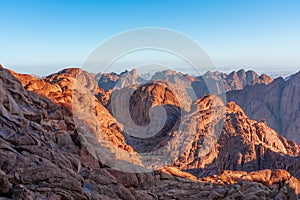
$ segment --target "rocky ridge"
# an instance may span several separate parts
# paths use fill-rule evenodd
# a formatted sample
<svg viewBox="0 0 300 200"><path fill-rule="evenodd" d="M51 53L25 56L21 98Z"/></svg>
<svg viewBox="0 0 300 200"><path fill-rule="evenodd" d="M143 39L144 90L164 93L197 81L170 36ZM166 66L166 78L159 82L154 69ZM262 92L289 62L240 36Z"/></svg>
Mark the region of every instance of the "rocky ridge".
<svg viewBox="0 0 300 200"><path fill-rule="evenodd" d="M217 173L224 169L233 170L252 171L266 169L284 169L289 171L290 173L299 178L299 167L297 164L299 161L299 155L300 147L295 142L284 138L271 128L264 122L259 122L249 119L237 105L231 102L228 105L226 109L226 115L223 128L215 149L203 159L201 160L196 168L196 171L202 167L206 170L200 170L198 176L207 175L208 170L211 173Z"/></svg>
<svg viewBox="0 0 300 200"><path fill-rule="evenodd" d="M99 86L99 87L104 89L104 91L107 91L115 89L120 89L124 87L138 84L138 85L146 82L146 80L140 76L138 74L135 68L134 70L128 71L127 70L119 74L113 73L115 72L107 73L100 73L95 76L95 80L98 82Z"/></svg>
<svg viewBox="0 0 300 200"><path fill-rule="evenodd" d="M239 170L248 172L266 169L284 169L289 171L293 176L300 177L298 164L300 147L293 141L287 140L269 127L265 121L259 122L249 119L240 107L231 101L226 107L220 98L214 95L209 95L201 98L194 102L191 107L189 112L185 111L183 116L177 112L177 122L171 126L172 128L164 131L164 135L156 135L145 141L151 142L156 145L147 145L149 153L150 151L158 152L166 157L176 158L172 165L177 167L182 170L186 170L196 176L201 177L213 174L218 174L223 170ZM176 108L181 108L180 104L180 100L173 100L175 96L171 95L166 102L164 96L165 87L159 87L154 83L149 83L144 86L136 89L132 97L136 103L132 103L131 117L138 123L145 124L148 118L144 118L147 114L152 106L156 105L155 102L161 105L175 105ZM134 149L140 150L141 139L137 142L131 137L125 137ZM135 107L137 102L139 106ZM152 93L149 91L156 91Z"/></svg>
<svg viewBox="0 0 300 200"><path fill-rule="evenodd" d="M231 172L235 174L242 174L238 180L231 177L218 181L218 176L213 176L215 181L209 176L207 180L190 178L194 176L182 172L176 168L149 173L135 174L116 171L108 167L98 158L96 159L81 141L72 114L69 109L59 106L48 99L27 91L22 86L6 69L0 69L1 97L1 115L0 182L0 196L18 199L123 199L170 199L199 198L208 199L259 198L263 196L267 198L296 198L299 182L285 171L271 170L267 171L260 171L247 175L243 172ZM191 112L201 116L204 120L202 126L208 123L216 124L218 118L210 116L204 117L201 113L210 113L210 106L220 106L221 111L231 115L232 119L227 125L228 129L223 130L221 137L242 124L235 122L245 117L238 107L230 104L226 109L217 103L211 103L214 97L208 97L198 100ZM265 145L273 152L292 157L298 155L298 146L294 143L281 138L274 131L266 129L276 138L275 146L272 142ZM229 136L231 138L239 134L243 135L239 128ZM278 138L284 144L276 143ZM262 134L266 127L262 126ZM251 122L248 127L253 128ZM194 179L194 181L188 180L186 178ZM292 173L294 169L289 169ZM264 177L259 180L259 176Z"/></svg>
<svg viewBox="0 0 300 200"><path fill-rule="evenodd" d="M233 90L239 90L243 89L246 85L253 85L257 84L262 83L267 85L272 82L272 78L271 78L265 74L260 75L260 76L251 70L247 71L244 70L234 71L229 74L222 73L217 71L215 72L208 72L202 75L195 77L179 72L174 71L170 70L165 70L163 71L158 71L151 77L150 81L166 81L175 84L179 90L184 91L192 97L191 101L195 100L207 94L218 94ZM120 74L112 73L101 73L96 75L96 80L101 88L107 91L114 89L120 89L126 86L135 85L140 85L149 82L138 75L135 69L131 71L126 71Z"/></svg>
<svg viewBox="0 0 300 200"><path fill-rule="evenodd" d="M258 170L269 169L282 169L287 170L294 176L300 178L299 156L300 148L295 142L284 138L271 128L264 122L258 122L248 118L239 106L232 102L225 107L222 100L218 97L213 95L209 95L201 98L193 104L191 111L184 116L176 123L172 129L152 150L158 151L163 155L175 158L172 165L177 167L182 170L185 170L198 177L209 176L207 175L218 174L223 170L245 171L249 172Z"/></svg>
<svg viewBox="0 0 300 200"><path fill-rule="evenodd" d="M88 73L78 68L69 68L48 76L43 79L39 79L32 77L28 79L28 75L13 73L23 84L24 88L35 93L48 98L55 103L70 110L75 118L80 120L74 120L78 127L82 120L90 126L82 126L85 128L80 131L87 140L93 141L95 139L88 137L90 136L83 133L87 132L95 134L98 142L102 144L105 148L109 148L114 155L121 159L129 160L138 164L140 164L139 157L125 141L122 131L123 127L116 121L102 104L98 101L96 97L103 93L103 90L99 88L92 76Z"/></svg>
<svg viewBox="0 0 300 200"><path fill-rule="evenodd" d="M299 107L300 103L299 98L300 91L298 87L300 83L300 73L298 73L293 75L287 80L280 78L275 79L273 82L267 85L261 84L246 87L242 90L238 91L232 91L227 93L227 97L229 101L233 101L237 103L245 112L250 118L258 121L265 120L268 125L280 133L280 134L289 139L294 140L299 144L300 142L299 131L300 117L300 111Z"/></svg>

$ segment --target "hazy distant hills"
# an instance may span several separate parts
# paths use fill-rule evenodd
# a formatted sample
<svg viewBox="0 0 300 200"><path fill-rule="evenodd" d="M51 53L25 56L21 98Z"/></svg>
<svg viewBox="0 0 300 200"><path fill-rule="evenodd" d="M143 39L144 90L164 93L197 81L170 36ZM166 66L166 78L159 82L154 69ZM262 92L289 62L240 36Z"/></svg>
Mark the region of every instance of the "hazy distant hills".
<svg viewBox="0 0 300 200"><path fill-rule="evenodd" d="M151 77L150 81L159 80L168 81L181 87L187 88L191 86L195 94L198 98L204 95L209 93L218 94L229 91L234 90L238 90L242 89L247 85L251 85L259 83L269 84L273 79L265 74L263 74L260 76L253 71L249 70L249 71L242 70L234 71L229 74L222 73L217 71L215 72L208 72L203 75L195 77L190 75L170 70L166 70L164 71L158 71ZM129 84L140 84L148 82L137 73L135 69L131 71L126 71L119 74L113 73L101 74L97 74L95 79L98 81L100 87L107 91L114 88L115 89L121 88Z"/></svg>
<svg viewBox="0 0 300 200"><path fill-rule="evenodd" d="M299 110L299 74L293 75L287 82L280 78L273 80L266 75L258 76L255 72L242 70L228 74L213 71L197 77L168 70L155 73L150 80L142 78L135 70L118 74L112 73L94 75L77 68L66 69L41 79L27 75L19 74L0 67L0 197L12 199L87 199L239 199L253 198L280 199L285 198L296 199L300 192L300 177L299 156L300 148L296 142L284 138L296 134L299 129L297 122ZM147 173L127 173L112 168L123 166L124 170L129 167L141 169L150 161L156 164L168 163L163 168ZM228 100L233 101L227 104L221 97L223 92L227 92ZM149 158L142 155L150 152L160 153ZM163 160L164 156L174 160Z"/></svg>
<svg viewBox="0 0 300 200"><path fill-rule="evenodd" d="M128 85L132 85L144 83L147 81L141 77L134 68L132 71L127 71L127 70L119 74L113 73L115 72L107 73L100 73L95 76L95 79L98 83L100 88L102 88L106 91L107 91L114 88L122 88Z"/></svg>

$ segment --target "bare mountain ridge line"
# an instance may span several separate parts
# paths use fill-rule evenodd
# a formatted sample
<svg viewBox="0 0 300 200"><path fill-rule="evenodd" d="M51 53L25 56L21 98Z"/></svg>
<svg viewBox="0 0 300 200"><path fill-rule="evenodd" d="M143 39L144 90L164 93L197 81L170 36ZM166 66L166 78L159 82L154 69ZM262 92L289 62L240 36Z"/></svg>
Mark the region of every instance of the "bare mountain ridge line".
<svg viewBox="0 0 300 200"><path fill-rule="evenodd" d="M249 87L254 89L248 90L249 89L241 90L236 92L231 90L227 83L224 84L226 92L229 93L228 100L237 102L245 111L249 117L258 121L265 120L274 129L289 139L293 139L299 142L299 131L298 124L300 124L297 120L299 119L298 114L299 111L297 102L290 102L300 93L292 89L288 92L288 89L285 89L285 93L281 94L280 92L284 86L283 82L290 83L292 79L293 75L288 79L284 81L282 78L277 78L274 84L270 84L272 79L262 74L265 84L255 84L251 87ZM208 80L213 80L213 84L211 84L211 91L209 91L204 81L200 79L197 81L193 81L193 77L186 76L187 80L192 83L192 86L198 98L208 93L219 93L221 92L218 85L223 84L211 77L212 72L208 72L206 75ZM237 72L233 72L225 77L230 80L233 77L245 77L252 71L245 72L243 69ZM168 76L160 75L166 79L175 79L171 77L177 72L170 71L166 71L159 74L168 74ZM235 90L242 86L241 82L236 82L232 81L234 91ZM273 94L272 89L266 89L271 87L279 91ZM282 103L281 99L290 99L284 101L291 101L288 103ZM257 88L267 88L262 91L256 91ZM175 82L179 85L186 85L183 83ZM290 109L288 105L292 105L294 109ZM298 84L294 84L290 88L294 87ZM273 99L279 99L278 103ZM219 73L221 78L224 74ZM288 125L291 120L292 126ZM290 93L287 98L286 93ZM248 84L243 87L248 87ZM282 86L276 86L276 84L280 85ZM288 114L284 111L287 110ZM251 74L247 76L251 77ZM247 90L248 92L242 92ZM260 83L260 81L256 82Z"/></svg>
<svg viewBox="0 0 300 200"><path fill-rule="evenodd" d="M91 75L87 72L83 71L78 68L69 68L61 71L55 74L50 75L43 79L33 79L27 82L28 79L26 74L25 76L21 74L13 73L19 80L24 81L23 84L26 89L50 99L55 103L64 107L66 107L70 110L74 112L74 105L80 107L76 109L78 110L87 111L84 113L75 113L80 115L87 120L88 123L91 124L93 130L100 129L100 133L96 136L99 137L99 142L107 139L115 145L120 148L130 153L134 153L132 148L126 144L123 135L121 134L122 128L114 118L110 114L106 109L93 95L97 96L98 95L103 92L98 86ZM86 104L91 100L85 99L79 100L82 102L75 103L74 100L77 100L76 95L78 95L74 93L74 89L83 90L75 85L78 80L92 95L88 96L92 98L93 104ZM91 116L84 116L90 113L94 113L95 111L95 115ZM80 98L85 96L78 94ZM106 139L100 138L104 135ZM80 76L80 81L79 79L77 76ZM94 111L90 110L94 108Z"/></svg>
<svg viewBox="0 0 300 200"><path fill-rule="evenodd" d="M259 83L263 83L268 84L272 82L272 78L271 78L265 74L257 75L254 71L250 70L246 71L242 69L243 70L235 71L231 72L230 74L222 73L218 71L213 72L209 71L202 75L194 77L183 73L170 70L158 71L152 76L150 80L167 80L173 83L177 83L175 79L180 79L188 84L192 85L198 98L210 92L208 91L199 91L199 88L203 90L207 90L207 86L205 86L206 83L217 84L217 86L211 86L214 87L218 87L219 84L223 83L226 91L243 89L246 85L250 85ZM127 71L117 74L113 72L109 73L100 73L96 75L96 80L99 84L99 87L103 88L106 91L110 90L114 88L121 88L125 86L129 83L132 84L142 84L148 81L144 79L133 69L131 72ZM222 92L221 90L217 92Z"/></svg>
<svg viewBox="0 0 300 200"><path fill-rule="evenodd" d="M295 141L300 142L299 130L300 118L299 98L300 93L299 89L300 73L292 74L289 79L285 80L281 78L278 78L268 85L260 85L246 86L243 90L239 91L232 91L227 93L228 100L234 101L243 108L243 109L248 116L253 119L258 120L264 119L270 126L284 136Z"/></svg>
<svg viewBox="0 0 300 200"><path fill-rule="evenodd" d="M63 71L67 71L69 70L65 70ZM61 74L60 72L59 74Z"/></svg>
<svg viewBox="0 0 300 200"><path fill-rule="evenodd" d="M165 199L177 197L178 198L211 198L209 199L224 197L234 198L237 197L244 197L248 196L248 192L251 192L252 197L261 197L261 195L272 197L286 195L292 196L292 192L286 192L286 188L295 187L296 181L292 179L282 177L279 181L285 181L284 185L279 187L278 192L272 192L272 187L259 184L260 180L255 180L256 182L248 182L252 179L247 178L245 183L241 180L236 184L226 186L218 185L210 185L205 183L195 183L183 182L179 188L177 184L184 180L174 178L161 174L160 176L161 180L156 180L156 184L149 188L148 184L154 184L149 179L146 183L144 178L142 183L138 181L141 179L136 179L134 175L126 174L122 176L119 174L114 178L115 172L107 169L96 169L92 171L85 169L86 161L93 163L91 157L82 164L83 171L84 184L80 183L74 188L76 181L72 180L74 185L69 185L69 182L64 182L64 186L58 184L52 189L48 189L43 192L43 190L39 190L31 184L39 184L44 177L38 174L35 176L34 183L27 179L27 175L28 171L26 170L20 174L27 181L27 185L17 184L17 186L13 188L12 196L16 198L49 198L50 196L55 199L61 197L70 199L75 198L82 198L83 199L88 196L96 198L116 198L129 199L139 198L142 194L143 198L147 198L152 199L156 197ZM128 190L121 186L119 181L126 183L126 187L135 186L136 188L136 184L144 184L143 189L137 189L136 191ZM242 185L249 187L259 186L260 190L250 190L244 194L238 190L240 190ZM100 190L98 189L100 183L108 184L108 187L102 186ZM131 178L131 182L126 182L124 178L127 176ZM45 189L52 184L46 184L42 185ZM174 175L174 170L168 170L167 172ZM174 192L174 189L179 189L180 193ZM46 164L42 165L47 165L47 158L43 158ZM4 177L10 177L5 172L4 173ZM90 168L96 168L94 165L90 165ZM78 188L78 192L72 191L77 188ZM176 176L181 176L177 171ZM70 142L66 144L73 146ZM274 184L276 185L277 181L275 179ZM67 143L58 143L62 145ZM3 179L7 181L12 179ZM49 168L47 172L51 172ZM277 174L280 177L283 175ZM115 185L117 180L119 182ZM43 157L42 153L39 154ZM41 167L39 163L38 167Z"/></svg>
<svg viewBox="0 0 300 200"><path fill-rule="evenodd" d="M99 98L102 103L107 106L110 97L113 91L111 89L115 91L125 87L137 87L144 84L149 83L156 81L161 81L170 83L174 84L173 90L175 90L179 93L185 93L186 98L181 100L187 102L183 104L190 104L197 99L207 94L223 94L227 91L238 89L241 89L248 84L255 84L259 83L268 84L273 80L266 75L258 76L255 72L251 71L240 70L237 72L233 72L228 75L224 73L216 72L208 72L201 76L193 77L187 74L182 74L182 73L170 70L156 72L150 80L144 80L140 81L139 76L135 70L130 71L132 72L126 71L120 74L113 73L101 74L96 75L96 80L100 87L104 88L107 92ZM188 106L185 106L185 110L189 110Z"/></svg>
<svg viewBox="0 0 300 200"><path fill-rule="evenodd" d="M98 94L95 95L98 96L96 95L100 96L102 96L100 95L104 96L106 95L102 92L104 91L98 88L99 92L98 90ZM66 69L64 70L63 70L59 73L63 73L68 71L72 71L72 69L68 69L70 70ZM26 85L26 81L31 79L29 78L28 80L28 77L26 77L25 82ZM239 73L235 73L238 74L241 73L241 71L240 69ZM47 78L51 77L51 75L47 77ZM76 69L76 71L78 70L80 69ZM235 72L231 73L231 74L235 74L233 73ZM37 78L31 77L35 79ZM125 74L128 72L124 73ZM107 98L109 98L108 96ZM95 86L94 87L95 89Z"/></svg>
<svg viewBox="0 0 300 200"><path fill-rule="evenodd" d="M73 71L71 70L65 69L67 70L63 70L59 73L63 73L69 71ZM77 68L76 71L78 70Z"/></svg>
<svg viewBox="0 0 300 200"><path fill-rule="evenodd" d="M166 193L161 191L161 193L165 193L162 195L168 195L170 194L166 194ZM163 185L162 182L161 184ZM213 190L212 188L211 190ZM126 174L126 176L127 176L127 175ZM170 180L170 182L171 182L171 181ZM170 189L171 189L171 188L170 187ZM178 187L178 189L179 189L179 188ZM168 190L167 189L167 191L168 191ZM175 195L175 194L174 193L174 195ZM199 193L199 195L200 195L200 194Z"/></svg>

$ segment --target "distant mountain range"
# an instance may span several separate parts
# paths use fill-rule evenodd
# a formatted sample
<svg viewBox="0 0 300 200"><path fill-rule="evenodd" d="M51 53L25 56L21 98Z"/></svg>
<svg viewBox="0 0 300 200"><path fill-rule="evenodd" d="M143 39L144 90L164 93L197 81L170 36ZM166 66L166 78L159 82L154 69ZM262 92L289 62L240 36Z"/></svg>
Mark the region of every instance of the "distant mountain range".
<svg viewBox="0 0 300 200"><path fill-rule="evenodd" d="M236 90L243 89L247 85L251 85L259 83L269 84L273 79L265 74L258 76L255 72L250 70L246 72L245 70L234 71L229 74L222 73L217 71L215 72L211 72L209 71L203 75L195 77L187 74L170 70L156 72L150 79L150 81L159 80L168 81L175 84L192 85L197 97L201 97L206 93L211 93L207 87L207 83L212 89L213 87L213 92L223 92L216 89L217 88L221 88L220 84L224 84L225 91ZM140 76L134 68L132 71L125 71L119 74L113 73L105 73L107 74L100 73L95 76L96 81L99 83L99 87L107 91L111 89L116 89L121 88L127 85L140 84L145 83L148 81Z"/></svg>

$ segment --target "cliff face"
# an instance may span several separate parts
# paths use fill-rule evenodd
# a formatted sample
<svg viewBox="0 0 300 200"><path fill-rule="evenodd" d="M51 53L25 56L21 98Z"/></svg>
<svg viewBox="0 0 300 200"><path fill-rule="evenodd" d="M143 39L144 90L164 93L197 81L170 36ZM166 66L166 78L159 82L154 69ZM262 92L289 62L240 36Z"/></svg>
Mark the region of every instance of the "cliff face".
<svg viewBox="0 0 300 200"><path fill-rule="evenodd" d="M1 127L0 131L1 135L0 161L1 187L0 194L18 199L41 198L47 198L47 196L52 195L57 198L60 193L66 198L75 196L81 197L82 189L81 184L82 178L76 173L80 168L79 148L71 144L76 140L74 136L74 123L70 120L66 120L71 114L66 110L60 108L50 101L24 89L18 80L12 76L9 72L4 69L0 69L1 99ZM58 188L56 192L52 191L46 188L50 188L54 181ZM39 187L47 190L38 192ZM74 153L78 153L78 156L74 156Z"/></svg>
<svg viewBox="0 0 300 200"><path fill-rule="evenodd" d="M287 170L296 177L299 177L299 168L297 164L299 161L299 155L300 147L293 141L287 140L269 127L265 122L258 122L249 119L237 105L232 102L228 104L226 114L223 130L218 140L218 144L215 151L212 151L206 158L202 160L201 164L210 169L218 171L227 169L230 170L235 170L252 171L264 169L283 169ZM207 173L204 170L199 173L200 176Z"/></svg>
<svg viewBox="0 0 300 200"><path fill-rule="evenodd" d="M136 199L140 196L152 197L138 188L133 192L128 187L134 187L150 184L154 181L154 175L145 176L138 179L137 175L125 174L122 179L111 169L107 167L101 162L99 158L93 156L80 138L73 116L69 109L59 106L48 99L26 90L22 87L21 83L6 70L1 67L0 72L0 174L0 197L7 199L52 199L56 200L63 199ZM128 179L132 180L129 184ZM126 181L128 185L124 184Z"/></svg>
<svg viewBox="0 0 300 200"><path fill-rule="evenodd" d="M299 104L300 106L299 96L300 92L299 88L300 78L300 72L290 77L286 82L282 78L278 78L268 85L259 84L257 85L249 86L240 91L233 91L227 93L228 100L236 102L245 112L250 118L258 121L265 120L269 126L276 130L282 135L289 139L294 140L300 144L300 132L299 134L300 115Z"/></svg>
<svg viewBox="0 0 300 200"><path fill-rule="evenodd" d="M125 114L125 109L117 118L125 116L127 121L123 123L125 130L124 132L127 143L133 146L136 151L141 152L145 152L149 151L167 135L181 115L181 108L180 101L183 97L175 94L168 85L162 82L156 82L143 85L137 88L132 95L127 103L129 103L128 109L130 114L127 116L133 120L129 122ZM115 108L119 105L127 104L122 97L127 94L121 90L118 95L121 100L116 102Z"/></svg>

